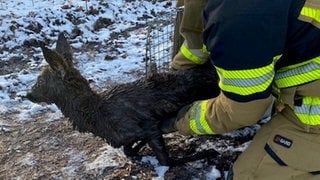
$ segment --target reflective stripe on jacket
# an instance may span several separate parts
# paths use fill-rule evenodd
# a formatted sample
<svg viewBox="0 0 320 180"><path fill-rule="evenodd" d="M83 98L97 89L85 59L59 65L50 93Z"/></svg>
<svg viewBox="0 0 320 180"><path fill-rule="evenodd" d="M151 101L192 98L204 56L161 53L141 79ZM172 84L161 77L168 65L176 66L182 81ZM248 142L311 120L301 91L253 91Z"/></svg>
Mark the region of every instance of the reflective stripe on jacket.
<svg viewBox="0 0 320 180"><path fill-rule="evenodd" d="M317 57L312 59L301 63L281 68L281 69L277 70L275 77L275 82L277 87L280 88L285 88L299 85L307 83L315 80L319 80L320 78L320 56Z"/></svg>

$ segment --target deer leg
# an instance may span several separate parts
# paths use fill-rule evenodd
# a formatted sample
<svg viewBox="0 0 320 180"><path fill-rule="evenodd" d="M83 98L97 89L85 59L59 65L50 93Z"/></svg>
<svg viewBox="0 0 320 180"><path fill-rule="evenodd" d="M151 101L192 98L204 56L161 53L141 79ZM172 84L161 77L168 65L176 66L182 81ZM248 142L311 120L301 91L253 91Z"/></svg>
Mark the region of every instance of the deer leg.
<svg viewBox="0 0 320 180"><path fill-rule="evenodd" d="M148 144L155 154L158 160L160 165L162 165L166 166L170 165L170 162L168 154L166 150L165 143L163 138L161 135L155 138L152 138L148 143Z"/></svg>

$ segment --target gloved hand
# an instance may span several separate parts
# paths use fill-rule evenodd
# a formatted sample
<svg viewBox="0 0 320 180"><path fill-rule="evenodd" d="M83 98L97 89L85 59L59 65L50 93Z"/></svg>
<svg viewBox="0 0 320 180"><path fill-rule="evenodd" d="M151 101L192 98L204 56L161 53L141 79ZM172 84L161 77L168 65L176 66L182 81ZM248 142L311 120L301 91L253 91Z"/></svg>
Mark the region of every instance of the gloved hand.
<svg viewBox="0 0 320 180"><path fill-rule="evenodd" d="M178 111L177 116L166 119L160 122L159 127L164 134L165 134L177 131L176 126L176 122L183 118L188 111L192 104L190 104L183 107Z"/></svg>

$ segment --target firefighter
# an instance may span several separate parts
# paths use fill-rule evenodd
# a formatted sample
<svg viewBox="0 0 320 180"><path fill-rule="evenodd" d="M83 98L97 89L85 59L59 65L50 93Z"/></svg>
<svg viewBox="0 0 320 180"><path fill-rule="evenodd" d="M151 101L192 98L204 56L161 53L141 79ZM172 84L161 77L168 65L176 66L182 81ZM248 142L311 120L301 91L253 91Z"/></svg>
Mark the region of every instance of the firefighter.
<svg viewBox="0 0 320 180"><path fill-rule="evenodd" d="M202 11L207 1L208 0L178 0L177 5L179 7L184 6L184 10L180 27L179 31L183 38L184 38L184 42L181 47L179 52L175 56L170 64L171 70L184 70L192 68L198 65L203 64L207 61L208 57L208 53L205 48L203 44L203 39L202 35L203 29L201 14L202 16Z"/></svg>
<svg viewBox="0 0 320 180"><path fill-rule="evenodd" d="M257 133L247 149L238 158L229 174L229 179L320 179L320 42L320 0L289 0L285 1L273 0L213 0L208 2L203 12L204 32L204 43L210 53L210 59L215 67L220 78L219 85L221 91L220 95L215 98L197 101L188 106L181 109L177 117L163 122L159 127L166 133L176 131L184 135L199 134L218 134L232 131L239 128L255 124L263 115L273 101L273 93L277 99L275 105L277 112L271 116L270 121L263 125Z"/></svg>

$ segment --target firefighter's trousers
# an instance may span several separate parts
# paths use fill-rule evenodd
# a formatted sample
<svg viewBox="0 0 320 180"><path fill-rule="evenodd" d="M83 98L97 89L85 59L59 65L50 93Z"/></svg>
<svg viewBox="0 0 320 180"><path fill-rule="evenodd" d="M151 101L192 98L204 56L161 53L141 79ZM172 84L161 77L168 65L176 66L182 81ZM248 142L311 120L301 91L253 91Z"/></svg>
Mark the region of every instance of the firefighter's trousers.
<svg viewBox="0 0 320 180"><path fill-rule="evenodd" d="M296 115L294 111L295 105L285 105L281 111L272 116L271 120L260 129L249 146L239 157L235 163L233 168L234 180L255 179L282 179L280 180L292 179L303 180L320 179L320 125L308 125L302 122ZM283 94L284 102L290 103L289 97L293 97L297 94L304 95L308 94L319 100L320 86L319 81L296 88L286 89Z"/></svg>

